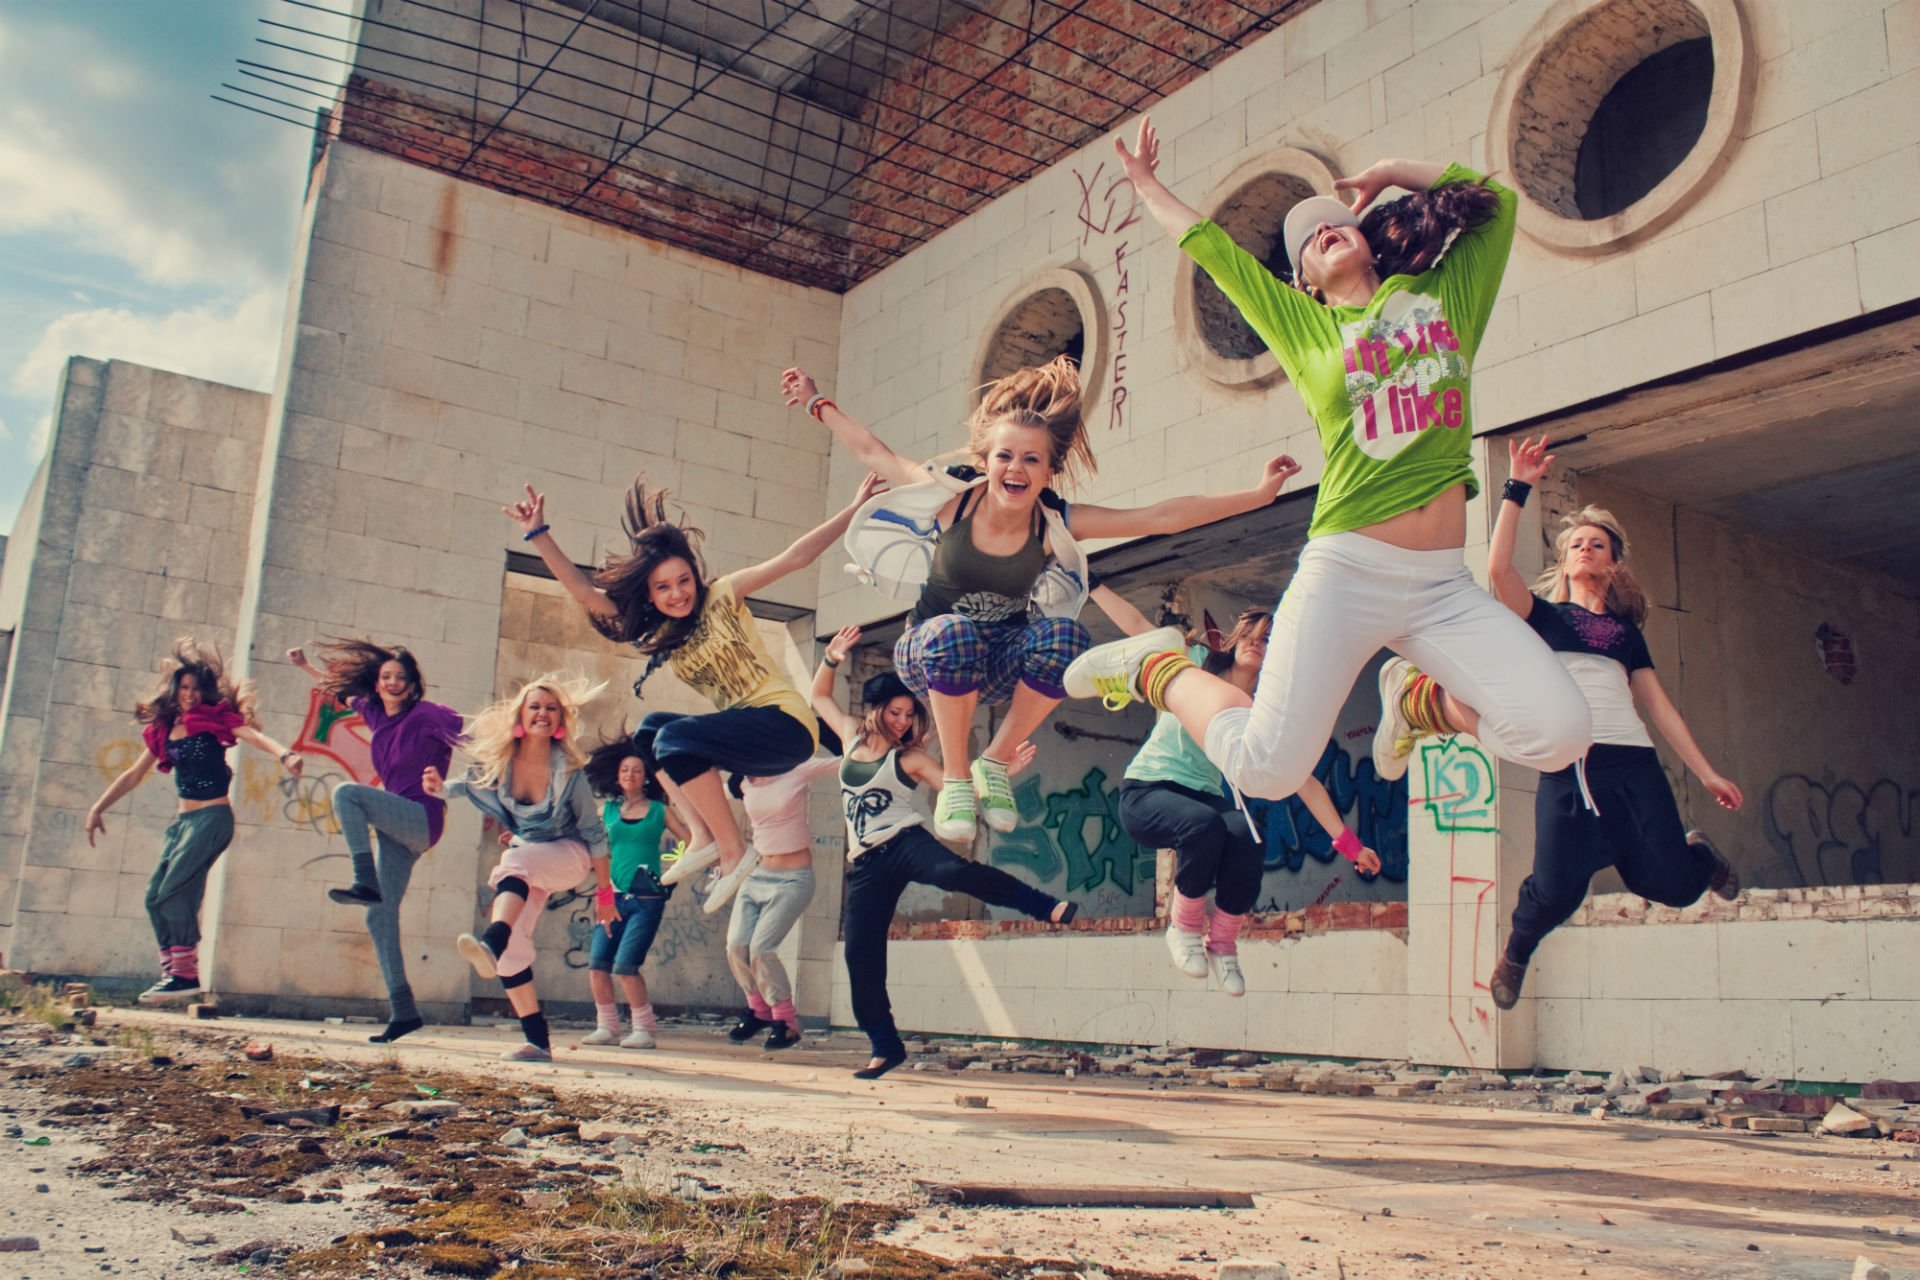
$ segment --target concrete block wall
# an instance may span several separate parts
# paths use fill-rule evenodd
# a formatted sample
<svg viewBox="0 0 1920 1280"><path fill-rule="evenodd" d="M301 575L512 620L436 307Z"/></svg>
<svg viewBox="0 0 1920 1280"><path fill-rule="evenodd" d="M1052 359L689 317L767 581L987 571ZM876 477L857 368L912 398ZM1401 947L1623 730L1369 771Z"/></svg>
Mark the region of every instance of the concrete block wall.
<svg viewBox="0 0 1920 1280"><path fill-rule="evenodd" d="M83 833L85 811L142 749L132 707L151 691L156 664L177 636L190 633L233 654L245 545L269 397L135 365L74 358L65 370L44 477L21 515L4 593L20 607L0 741L0 802L7 854L0 875L11 926L7 959L17 965L133 980L154 972L153 941L141 899L176 804L170 780L156 773L106 816L107 834L91 845ZM281 807L273 762L243 750L235 753L237 811L258 820ZM270 858L271 844L242 840L226 857L229 862Z"/></svg>

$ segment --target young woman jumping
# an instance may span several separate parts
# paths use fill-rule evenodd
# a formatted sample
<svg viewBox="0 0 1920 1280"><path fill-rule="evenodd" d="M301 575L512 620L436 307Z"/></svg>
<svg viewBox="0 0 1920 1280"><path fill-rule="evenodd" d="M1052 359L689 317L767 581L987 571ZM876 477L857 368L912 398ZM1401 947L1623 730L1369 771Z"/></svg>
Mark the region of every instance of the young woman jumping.
<svg viewBox="0 0 1920 1280"><path fill-rule="evenodd" d="M806 406L868 469L903 487L871 513L882 529L899 533L909 549L882 548L878 554L908 563L905 575L871 563L860 566L884 589L918 593L894 653L894 666L911 691L929 700L944 766L933 832L944 841L972 838L978 813L994 831L1013 831L1018 819L1008 779L1011 754L1063 699L1062 674L1091 641L1077 617L1087 598L1086 561L1078 541L1176 532L1268 505L1298 467L1289 457L1272 460L1255 487L1227 494L1173 498L1140 509L1066 503L1051 486L1067 486L1096 468L1081 412L1081 387L1074 363L1064 355L1042 367L1019 370L989 385L967 423L971 465L942 467L908 461L819 392L813 378L797 367L782 375L786 403ZM991 742L969 766L969 732L977 706L1012 701Z"/></svg>
<svg viewBox="0 0 1920 1280"><path fill-rule="evenodd" d="M1188 977L1203 978L1212 970L1226 995L1243 996L1247 987L1237 957L1237 941L1246 915L1256 904L1266 869L1260 840L1247 814L1227 797L1221 773L1171 714L1161 712L1149 737L1125 770L1118 806L1120 825L1135 842L1148 849L1173 848L1177 861L1166 939L1175 966ZM1256 686L1273 622L1267 610L1244 610L1218 650L1196 641L1187 652L1205 670L1250 693ZM1380 872L1380 859L1343 821L1324 785L1310 774L1296 794L1331 838L1333 847L1368 877ZM1145 616L1108 587L1096 586L1092 599L1129 637L1153 630ZM1209 918L1205 898L1214 895L1214 910Z"/></svg>
<svg viewBox="0 0 1920 1280"><path fill-rule="evenodd" d="M1296 792L1320 756L1359 671L1382 645L1409 658L1480 709L1479 740L1502 758L1551 772L1579 758L1592 738L1590 715L1578 689L1536 635L1475 583L1464 563L1465 501L1478 487L1471 465L1471 364L1491 312L1515 230L1514 194L1461 167L1386 159L1335 185L1356 195L1354 210L1327 196L1309 198L1289 212L1283 234L1296 284L1282 281L1158 181L1157 137L1143 118L1134 150L1115 140L1126 174L1153 217L1213 278L1277 358L1317 423L1326 458L1305 550L1280 602L1260 684L1252 695L1191 662L1171 629L1106 645L1081 657L1066 675L1067 692L1121 705L1136 696L1175 716L1240 792L1271 799ZM1390 186L1415 193L1356 216Z"/></svg>
<svg viewBox="0 0 1920 1280"><path fill-rule="evenodd" d="M137 998L140 1004L160 1005L184 1002L202 994L197 950L201 934L199 915L211 867L233 840L234 820L229 797L233 776L225 751L239 741L272 756L296 779L302 774L303 758L260 731L254 722L255 693L250 681L229 681L219 651L188 636L178 639L160 670L157 690L134 710L146 751L114 780L87 813L84 828L90 847L106 832L104 813L142 782L152 769L173 774L179 799L178 817L167 829L160 859L149 881L145 902L159 949L161 979Z"/></svg>
<svg viewBox="0 0 1920 1280"><path fill-rule="evenodd" d="M611 555L591 578L574 564L549 533L544 496L527 485L524 498L506 508L554 576L584 608L597 631L649 654L649 666L634 686L637 697L647 677L662 664L713 703L717 711L699 716L657 712L644 717L634 743L691 830L688 850L661 878L670 885L718 862L722 877L708 897L710 907L726 902L752 868L753 858L733 816L720 771L775 777L805 760L817 749L816 716L767 649L746 602L754 593L811 564L844 532L854 512L880 485L869 475L851 504L772 559L708 582L698 549L702 534L667 519L665 491L650 492L636 480L622 520L631 545L627 555Z"/></svg>
<svg viewBox="0 0 1920 1280"><path fill-rule="evenodd" d="M586 756L579 744L579 708L605 688L576 677L545 675L527 683L513 696L495 703L470 721L467 750L475 762L465 779L448 781L431 765L423 773L425 793L445 800L462 795L512 838L489 878L495 891L490 922L480 934L460 934L456 948L482 978L498 978L522 1027L525 1042L502 1055L509 1061L551 1061L551 1038L533 983L534 933L550 895L574 889L592 876L596 926L608 929L620 922L606 831L585 773Z"/></svg>
<svg viewBox="0 0 1920 1280"><path fill-rule="evenodd" d="M886 988L888 932L900 898L910 883L929 884L1055 924L1071 923L1079 907L1023 883L1002 871L959 857L930 834L914 797L922 786L935 793L950 784L939 764L921 749L928 728L926 709L898 677L890 671L869 678L862 687L860 717L841 710L834 697L835 672L860 637L859 627L839 631L827 648L813 686L813 704L823 719L847 744L838 772L845 813L848 863L843 921L844 949L855 1021L869 1038L873 1054L867 1066L853 1073L857 1079L877 1079L905 1061L906 1051L895 1025ZM1033 760L1034 748L1022 741L1009 754L1009 774L1016 774Z"/></svg>
<svg viewBox="0 0 1920 1280"><path fill-rule="evenodd" d="M328 890L335 903L364 906L366 925L388 993L391 1020L384 1031L368 1038L374 1043L391 1043L423 1026L406 973L400 931L400 906L418 859L438 841L444 827L445 802L425 793L422 780L427 767L445 772L464 729L462 718L454 709L424 699L424 684L416 658L404 646L381 646L363 638L332 641L320 647L323 666L314 666L302 647L287 650L287 661L316 680L324 696L351 707L371 732L370 753L380 787L347 782L334 787L331 807L352 860L352 886Z"/></svg>
<svg viewBox="0 0 1920 1280"><path fill-rule="evenodd" d="M605 798L601 818L608 837L611 882L615 890L616 922L593 929L589 963L589 982L596 1009L596 1029L581 1040L582 1045L619 1044L621 1048L655 1049L657 1020L641 968L657 935L672 888L661 883L663 838L668 834L685 841L689 830L659 794L636 747L624 730L619 737L601 744L589 756L584 771L593 793ZM615 987L629 1005L631 1028L623 1038Z"/></svg>
<svg viewBox="0 0 1920 1280"><path fill-rule="evenodd" d="M1489 547L1489 582L1496 597L1546 642L1580 689L1592 711L1595 745L1574 765L1543 773L1536 792L1535 868L1520 888L1508 941L1489 984L1496 1007L1510 1010L1517 1002L1532 955L1545 935L1569 918L1583 901L1594 873L1613 865L1632 893L1668 906L1689 906L1709 890L1729 901L1740 891L1737 873L1701 832L1685 830L1669 784L1638 706L1723 809L1736 810L1744 803L1740 788L1714 771L1662 686L1641 631L1647 602L1628 566L1628 540L1612 514L1591 505L1567 517L1556 540L1556 561L1530 590L1512 563L1524 503L1553 462L1545 438L1509 441L1511 472ZM1413 742L1431 734L1477 733L1481 715L1403 659L1394 659L1381 674L1383 705L1374 750L1377 771L1389 780L1404 775Z"/></svg>

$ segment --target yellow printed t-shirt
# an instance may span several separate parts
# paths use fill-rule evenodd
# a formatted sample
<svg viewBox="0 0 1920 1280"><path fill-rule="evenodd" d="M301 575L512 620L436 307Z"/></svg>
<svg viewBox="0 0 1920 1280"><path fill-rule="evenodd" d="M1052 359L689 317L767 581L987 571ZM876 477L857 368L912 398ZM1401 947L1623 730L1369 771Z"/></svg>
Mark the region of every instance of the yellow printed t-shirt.
<svg viewBox="0 0 1920 1280"><path fill-rule="evenodd" d="M808 704L776 664L760 636L750 611L734 592L732 574L710 582L702 615L692 635L674 654L669 664L677 677L708 698L718 710L765 707L781 710L805 726L818 744L818 724Z"/></svg>

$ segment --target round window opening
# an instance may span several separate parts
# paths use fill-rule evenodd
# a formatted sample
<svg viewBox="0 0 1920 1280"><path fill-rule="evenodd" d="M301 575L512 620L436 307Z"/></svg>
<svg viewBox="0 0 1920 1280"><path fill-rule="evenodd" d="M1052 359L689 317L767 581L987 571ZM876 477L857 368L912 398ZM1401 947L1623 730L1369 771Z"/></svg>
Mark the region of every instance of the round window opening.
<svg viewBox="0 0 1920 1280"><path fill-rule="evenodd" d="M1291 283L1292 273L1281 237L1285 217L1294 205L1316 193L1310 181L1294 174L1271 172L1262 174L1233 193L1218 208L1211 218L1233 241L1257 259L1282 282ZM1219 357L1233 361L1252 360L1267 353L1265 344L1205 271L1192 272L1193 301L1200 334L1208 348Z"/></svg>
<svg viewBox="0 0 1920 1280"><path fill-rule="evenodd" d="M1598 105L1578 150L1573 193L1579 216L1594 220L1616 214L1642 199L1679 167L1698 142L1705 127L1713 83L1714 59L1711 39L1702 36L1660 50L1624 74Z"/></svg>
<svg viewBox="0 0 1920 1280"><path fill-rule="evenodd" d="M1007 314L990 337L980 368L980 382L989 383L1023 368L1041 366L1064 353L1084 368L1086 348L1085 323L1078 303L1064 288L1046 287L1028 296Z"/></svg>

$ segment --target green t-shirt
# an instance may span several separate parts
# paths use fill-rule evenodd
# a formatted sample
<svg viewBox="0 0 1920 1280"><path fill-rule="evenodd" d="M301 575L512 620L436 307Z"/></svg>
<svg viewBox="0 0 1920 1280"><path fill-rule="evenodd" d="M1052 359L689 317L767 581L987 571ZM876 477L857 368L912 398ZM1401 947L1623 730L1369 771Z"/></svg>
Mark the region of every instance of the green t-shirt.
<svg viewBox="0 0 1920 1280"><path fill-rule="evenodd" d="M1458 235L1435 267L1417 276L1391 275L1363 307L1324 305L1279 280L1210 220L1196 224L1179 244L1212 278L1274 354L1316 421L1326 459L1309 534L1310 538L1369 526L1426 503L1456 484L1466 483L1470 497L1479 490L1471 465L1470 369L1498 292L1514 235L1517 204L1512 190L1488 181L1499 200L1498 212L1484 223ZM1452 164L1434 185L1483 180L1481 174Z"/></svg>
<svg viewBox="0 0 1920 1280"><path fill-rule="evenodd" d="M1208 794L1220 794L1224 776L1171 713L1161 712L1150 735L1125 770L1124 779L1142 782L1169 782ZM1206 646L1192 645L1188 654L1197 665L1203 664L1207 655Z"/></svg>
<svg viewBox="0 0 1920 1280"><path fill-rule="evenodd" d="M603 808L603 820L610 846L610 879L615 889L621 892L632 892L636 871L644 867L657 882L662 869L661 842L665 827L666 807L658 801L649 801L648 811L639 820L629 821L621 817L619 801L607 801Z"/></svg>

